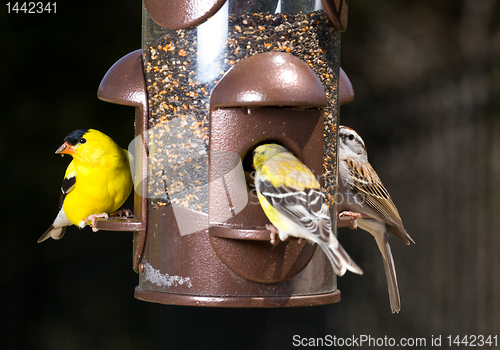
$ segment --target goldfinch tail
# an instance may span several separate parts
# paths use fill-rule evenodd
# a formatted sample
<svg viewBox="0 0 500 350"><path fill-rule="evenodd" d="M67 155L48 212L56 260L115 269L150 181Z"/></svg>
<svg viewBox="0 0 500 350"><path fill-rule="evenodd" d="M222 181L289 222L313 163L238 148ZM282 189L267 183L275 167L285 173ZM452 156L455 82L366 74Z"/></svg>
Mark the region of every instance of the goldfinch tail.
<svg viewBox="0 0 500 350"><path fill-rule="evenodd" d="M66 230L67 226L59 227L55 227L51 225L47 230L39 239L36 243L40 243L46 240L51 237L56 240L57 240L63 237Z"/></svg>
<svg viewBox="0 0 500 350"><path fill-rule="evenodd" d="M323 250L329 259L335 271L338 276L343 276L347 270L362 275L363 273L362 269L357 265L343 248L335 237L334 239L331 238L330 244L326 244L322 245Z"/></svg>

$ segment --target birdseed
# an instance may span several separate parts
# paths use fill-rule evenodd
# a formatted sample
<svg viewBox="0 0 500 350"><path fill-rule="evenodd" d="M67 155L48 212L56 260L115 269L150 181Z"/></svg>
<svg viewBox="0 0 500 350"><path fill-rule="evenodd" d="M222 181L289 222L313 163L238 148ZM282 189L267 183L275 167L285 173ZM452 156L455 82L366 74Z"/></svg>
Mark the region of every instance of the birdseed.
<svg viewBox="0 0 500 350"><path fill-rule="evenodd" d="M215 72L208 81L206 72L207 66L199 56L197 28L166 31L165 35L155 41L149 42L144 52L144 65L146 77L149 112L150 143L149 148L149 182L150 206L154 209L172 202L208 214L208 155L210 96L217 83L230 68L242 59L260 53L274 51L291 53L306 62L317 75L324 86L328 102L325 112L323 187L331 205L335 191L337 168L336 140L338 114L337 107L339 43L340 34L335 31L324 11L320 10L312 13L295 15L262 13L247 13L229 16L227 38L217 47L212 47L218 55L208 69ZM146 28L152 31L156 28Z"/></svg>

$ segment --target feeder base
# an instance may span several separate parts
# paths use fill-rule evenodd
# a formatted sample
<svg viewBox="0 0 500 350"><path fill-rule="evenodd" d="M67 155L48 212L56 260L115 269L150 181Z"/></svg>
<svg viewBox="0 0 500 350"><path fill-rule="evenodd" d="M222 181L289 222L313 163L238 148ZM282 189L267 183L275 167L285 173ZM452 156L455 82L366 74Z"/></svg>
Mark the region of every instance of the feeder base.
<svg viewBox="0 0 500 350"><path fill-rule="evenodd" d="M340 290L335 290L334 292L316 295L264 297L254 297L216 296L198 296L155 292L149 291L136 287L134 296L139 300L170 305L197 306L213 307L242 308L268 308L289 307L314 306L337 303L341 298Z"/></svg>

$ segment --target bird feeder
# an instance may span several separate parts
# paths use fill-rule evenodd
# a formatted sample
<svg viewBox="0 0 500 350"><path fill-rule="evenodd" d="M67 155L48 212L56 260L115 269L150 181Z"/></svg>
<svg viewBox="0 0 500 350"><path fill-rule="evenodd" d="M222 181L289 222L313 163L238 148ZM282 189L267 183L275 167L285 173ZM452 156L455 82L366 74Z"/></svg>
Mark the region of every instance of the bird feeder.
<svg viewBox="0 0 500 350"><path fill-rule="evenodd" d="M337 140L338 106L353 99L351 84L339 65L340 32L346 29L347 5L345 0L266 1L230 0L144 0L142 48L123 57L106 74L99 88L98 97L103 100L136 107L135 130L136 139L131 145L136 165L134 218L99 220L96 227L104 230L133 231L133 269L140 274L135 294L138 299L166 304L233 307L273 307L318 305L338 302L340 297L332 267L323 252L314 245L293 238L272 246L266 224L270 223L259 205L253 184L252 153L257 145L272 142L285 146L307 165L320 180L327 195L333 223L336 228Z"/></svg>

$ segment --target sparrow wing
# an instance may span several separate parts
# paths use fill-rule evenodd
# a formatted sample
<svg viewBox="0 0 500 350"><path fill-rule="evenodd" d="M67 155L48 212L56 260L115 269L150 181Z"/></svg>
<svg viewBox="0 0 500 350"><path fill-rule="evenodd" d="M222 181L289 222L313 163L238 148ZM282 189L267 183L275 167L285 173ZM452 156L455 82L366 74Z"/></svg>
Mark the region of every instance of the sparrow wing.
<svg viewBox="0 0 500 350"><path fill-rule="evenodd" d="M380 215L389 225L389 231L406 244L409 244L409 241L414 242L410 235L405 230L399 213L388 192L383 185L380 179L375 171L369 163L362 163L347 157L346 161L349 170L352 189L354 193L362 196L368 206Z"/></svg>

